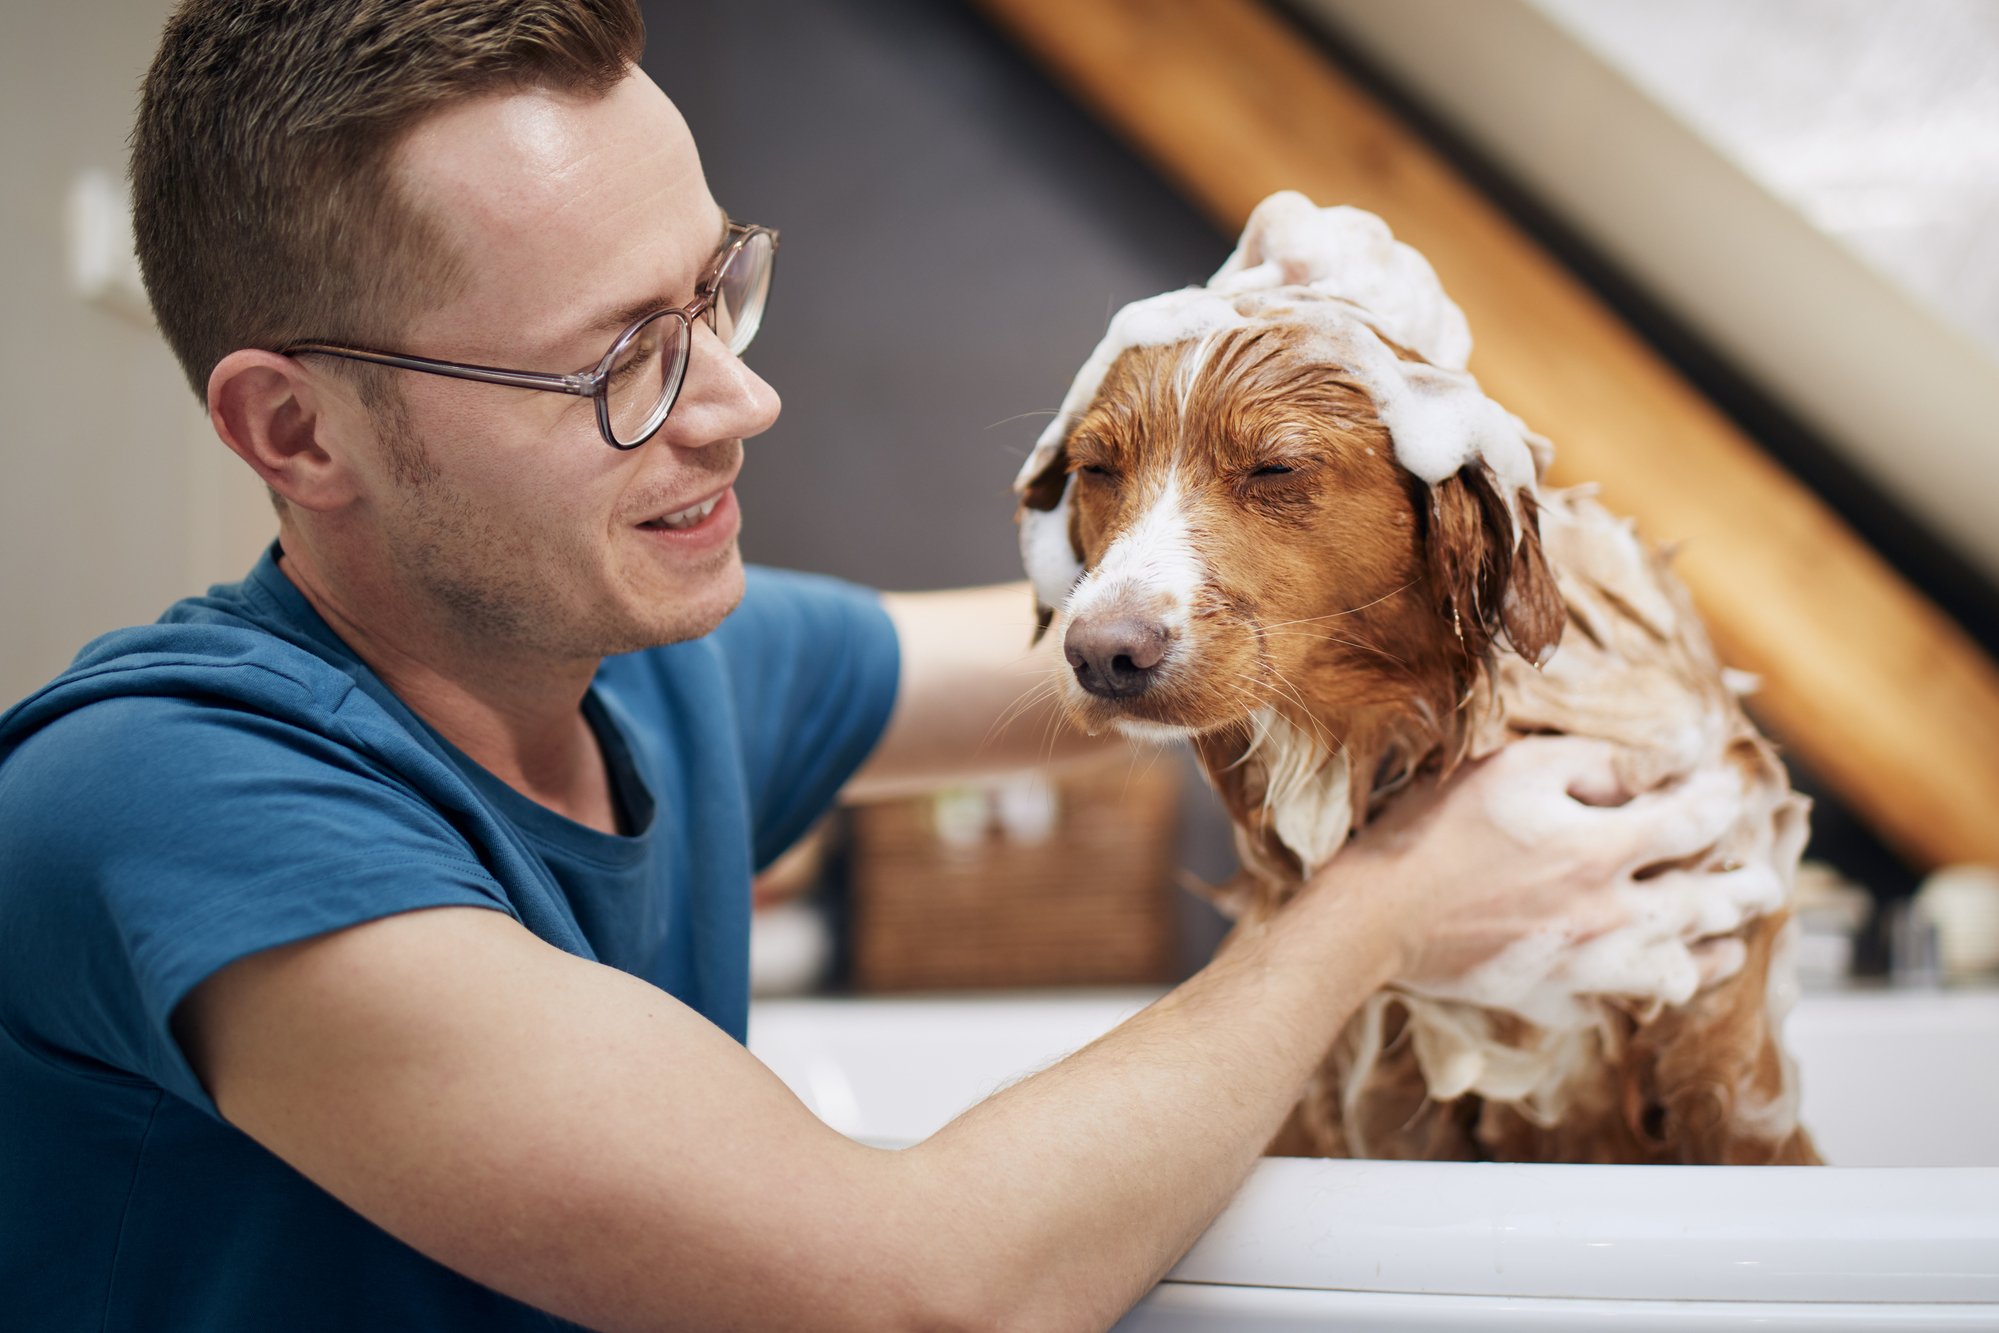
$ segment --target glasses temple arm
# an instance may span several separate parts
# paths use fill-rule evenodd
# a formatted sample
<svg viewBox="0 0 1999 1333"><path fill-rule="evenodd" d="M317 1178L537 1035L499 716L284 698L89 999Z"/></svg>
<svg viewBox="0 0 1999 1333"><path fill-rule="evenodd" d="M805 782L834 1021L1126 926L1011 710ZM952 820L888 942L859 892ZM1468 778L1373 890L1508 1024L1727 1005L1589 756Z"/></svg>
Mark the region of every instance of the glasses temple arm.
<svg viewBox="0 0 1999 1333"><path fill-rule="evenodd" d="M550 374L509 370L326 344L305 343L288 346L281 351L281 355L319 354L473 381L526 389L558 392L587 397L596 395L598 378L596 374Z"/></svg>

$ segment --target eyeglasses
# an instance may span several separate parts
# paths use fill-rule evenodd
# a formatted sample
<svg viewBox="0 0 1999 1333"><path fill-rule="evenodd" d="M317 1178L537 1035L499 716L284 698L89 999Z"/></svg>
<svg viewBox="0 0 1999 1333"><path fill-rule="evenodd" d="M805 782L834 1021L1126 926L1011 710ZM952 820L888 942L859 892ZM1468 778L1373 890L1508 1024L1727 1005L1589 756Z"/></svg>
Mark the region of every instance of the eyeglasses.
<svg viewBox="0 0 1999 1333"><path fill-rule="evenodd" d="M729 222L724 247L697 281L695 299L687 306L650 313L623 331L592 371L566 374L515 371L324 343L296 343L281 349L281 355L321 354L473 381L593 398L600 435L613 449L630 450L643 444L659 431L676 401L688 366L694 319L704 318L732 355L740 355L756 337L765 310L778 241L776 230Z"/></svg>

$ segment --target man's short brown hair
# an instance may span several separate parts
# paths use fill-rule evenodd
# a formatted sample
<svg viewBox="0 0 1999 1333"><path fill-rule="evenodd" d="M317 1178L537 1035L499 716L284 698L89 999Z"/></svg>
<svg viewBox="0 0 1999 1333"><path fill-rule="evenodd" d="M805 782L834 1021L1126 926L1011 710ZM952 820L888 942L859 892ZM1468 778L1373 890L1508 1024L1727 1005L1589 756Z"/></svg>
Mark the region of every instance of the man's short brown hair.
<svg viewBox="0 0 1999 1333"><path fill-rule="evenodd" d="M448 295L459 273L435 226L401 198L389 165L400 136L438 108L470 97L534 85L604 94L624 78L643 47L643 24L634 0L185 0L171 16L143 86L131 161L137 251L159 326L200 398L216 362L239 347L273 350L307 338L379 347L392 342L410 313Z"/></svg>

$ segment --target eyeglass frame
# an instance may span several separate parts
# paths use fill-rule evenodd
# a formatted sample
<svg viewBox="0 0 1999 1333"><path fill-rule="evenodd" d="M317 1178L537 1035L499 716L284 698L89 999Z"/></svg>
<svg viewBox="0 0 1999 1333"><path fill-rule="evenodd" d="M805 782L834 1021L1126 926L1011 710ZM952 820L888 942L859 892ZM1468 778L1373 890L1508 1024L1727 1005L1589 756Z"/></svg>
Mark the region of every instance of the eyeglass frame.
<svg viewBox="0 0 1999 1333"><path fill-rule="evenodd" d="M755 235L770 236L772 272L780 239L776 229L730 221L726 223L725 245L697 279L695 299L683 307L658 309L641 317L619 334L593 371L563 374L511 370L328 343L299 342L280 349L278 355L320 354L483 383L592 398L601 437L612 448L623 453L643 446L663 427L684 385L687 366L691 356L694 320L712 315L722 275ZM611 427L607 385L616 356L643 327L668 315L679 318L683 328L681 366L665 408L647 436L629 444L618 443ZM730 350L736 355L747 349L748 343Z"/></svg>

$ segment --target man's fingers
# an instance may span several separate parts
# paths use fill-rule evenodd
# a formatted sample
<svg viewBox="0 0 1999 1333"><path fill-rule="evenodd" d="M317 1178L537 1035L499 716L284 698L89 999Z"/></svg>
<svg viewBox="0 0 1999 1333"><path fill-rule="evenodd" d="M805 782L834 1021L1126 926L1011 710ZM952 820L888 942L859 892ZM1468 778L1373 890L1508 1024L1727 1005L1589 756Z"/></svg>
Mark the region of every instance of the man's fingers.
<svg viewBox="0 0 1999 1333"><path fill-rule="evenodd" d="M1514 742L1484 762L1472 780L1486 792L1487 809L1496 824L1528 843L1589 826L1596 812L1588 807L1621 804L1626 796L1614 770L1615 748L1605 741L1577 737L1534 737Z"/></svg>
<svg viewBox="0 0 1999 1333"><path fill-rule="evenodd" d="M1508 745L1489 761L1502 781L1551 794L1563 794L1589 805L1617 805L1628 797L1613 767L1617 749L1607 741L1577 736L1531 736Z"/></svg>
<svg viewBox="0 0 1999 1333"><path fill-rule="evenodd" d="M1739 817L1743 795L1741 776L1728 768L1699 771L1679 785L1646 793L1616 809L1602 812L1599 818L1623 826L1630 850L1626 862L1635 869L1654 863L1677 861L1692 857L1713 845Z"/></svg>
<svg viewBox="0 0 1999 1333"><path fill-rule="evenodd" d="M1517 743L1510 750L1536 749L1530 761L1492 770L1487 804L1495 823L1531 845L1552 839L1576 849L1592 848L1596 856L1628 873L1648 865L1686 860L1712 846L1739 817L1743 796L1742 777L1731 769L1704 769L1681 782L1608 805L1589 798L1623 797L1613 766L1614 749L1605 743L1538 738Z"/></svg>

